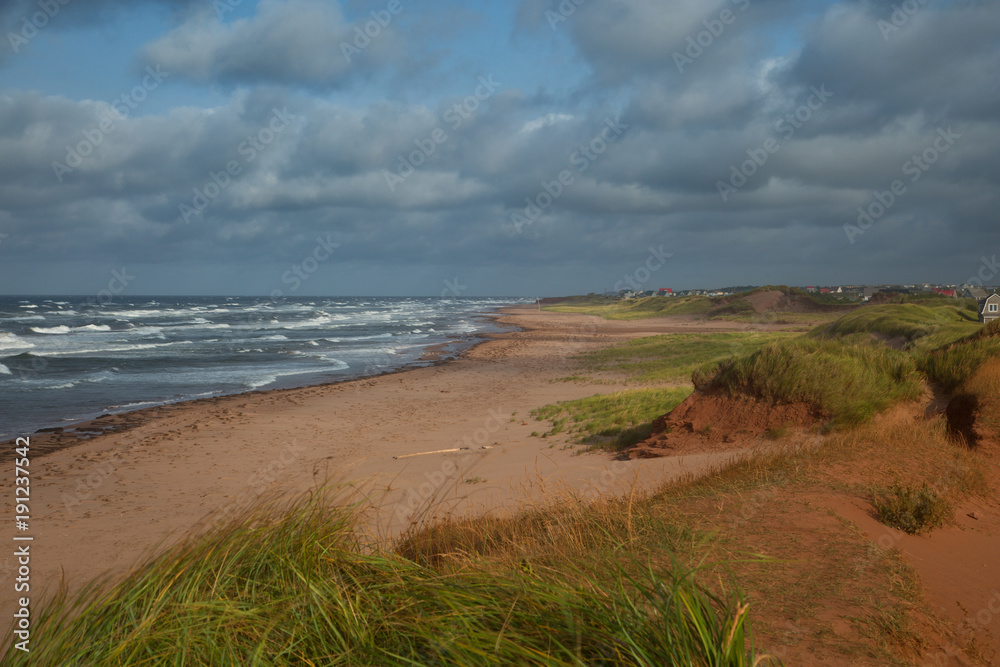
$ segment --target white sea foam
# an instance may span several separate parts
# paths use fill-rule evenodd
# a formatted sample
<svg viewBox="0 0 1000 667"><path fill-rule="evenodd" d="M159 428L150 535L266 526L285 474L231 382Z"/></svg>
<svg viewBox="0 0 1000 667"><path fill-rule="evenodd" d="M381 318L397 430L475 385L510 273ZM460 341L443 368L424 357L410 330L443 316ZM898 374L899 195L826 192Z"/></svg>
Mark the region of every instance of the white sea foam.
<svg viewBox="0 0 1000 667"><path fill-rule="evenodd" d="M36 346L32 343L19 338L16 334L11 333L0 333L0 350L28 349Z"/></svg>
<svg viewBox="0 0 1000 667"><path fill-rule="evenodd" d="M74 387L78 385L80 381L73 381L65 383L51 386L47 387L47 389L57 390L62 389L66 389Z"/></svg>
<svg viewBox="0 0 1000 667"><path fill-rule="evenodd" d="M187 341L173 341L175 342L123 345L119 345L96 348L63 350L45 350L34 352L36 356L56 357L66 355L91 354L124 352L165 347L184 343Z"/></svg>
<svg viewBox="0 0 1000 667"><path fill-rule="evenodd" d="M41 334L66 334L70 332L70 327L63 325L58 325L60 326L45 328L47 327L31 327L31 331Z"/></svg>
<svg viewBox="0 0 1000 667"><path fill-rule="evenodd" d="M0 364L0 375L12 375L12 371L5 365L1 363Z"/></svg>
<svg viewBox="0 0 1000 667"><path fill-rule="evenodd" d="M111 327L107 325L88 324L83 326L75 327L75 330L86 331L91 331L106 332L111 331Z"/></svg>

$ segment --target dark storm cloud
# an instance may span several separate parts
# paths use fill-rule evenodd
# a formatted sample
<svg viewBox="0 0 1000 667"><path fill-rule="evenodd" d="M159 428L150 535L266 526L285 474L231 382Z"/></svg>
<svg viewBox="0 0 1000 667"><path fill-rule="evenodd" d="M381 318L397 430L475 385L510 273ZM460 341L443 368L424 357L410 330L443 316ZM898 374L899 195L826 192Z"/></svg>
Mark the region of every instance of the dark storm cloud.
<svg viewBox="0 0 1000 667"><path fill-rule="evenodd" d="M1000 247L996 224L1000 173L1000 91L993 76L1000 64L1000 12L996 4L925 5L897 26L891 5L847 3L821 5L759 0L669 3L640 0L584 3L550 27L558 2L529 0L520 6L517 38L567 44L588 70L570 96L525 91L500 77L463 117L453 112L481 89L480 71L436 103L385 100L355 104L321 98L316 89L351 89L396 68L412 67L399 85L423 91L438 72L411 69L426 51L407 53L404 33L391 24L355 64L346 64L338 42L353 29L332 2L262 2L254 16L226 22L193 8L143 50L140 60L158 63L176 79L223 84L230 97L215 108L178 107L161 115L120 118L109 104L10 91L0 96L0 230L11 235L2 248L57 261L82 256L147 265L177 261L214 262L224 266L294 260L321 235L331 234L355 263L386 266L461 266L493 276L488 292L545 278L545 266L558 267L560 285L607 275L609 287L621 269L643 261L650 246L664 245L676 255L659 280L679 287L793 281L965 280L982 249ZM864 234L852 237L844 229L896 179L906 188ZM54 171L109 116L115 128L69 173ZM529 225L513 223L565 171L573 178ZM247 150L277 114L289 119L260 149ZM714 28L719 33L688 52L689 39ZM623 127L613 139L596 142L609 123ZM186 220L181 205L197 208L199 195L207 205ZM727 9L732 20L721 29L714 22ZM955 139L942 151L941 132ZM679 68L676 52L692 58ZM579 155L599 147L592 161ZM224 175L234 161L240 173Z"/></svg>
<svg viewBox="0 0 1000 667"><path fill-rule="evenodd" d="M338 4L319 0L261 0L256 16L225 23L219 21L216 12L207 10L193 15L168 33L145 48L143 54L145 60L158 63L180 75L199 81L258 82L313 85L337 85L356 73L377 67L391 60L401 60L404 52L400 35L393 24L398 15L384 11L383 25L367 16L355 26L345 20ZM368 35L364 31L367 23L371 23Z"/></svg>

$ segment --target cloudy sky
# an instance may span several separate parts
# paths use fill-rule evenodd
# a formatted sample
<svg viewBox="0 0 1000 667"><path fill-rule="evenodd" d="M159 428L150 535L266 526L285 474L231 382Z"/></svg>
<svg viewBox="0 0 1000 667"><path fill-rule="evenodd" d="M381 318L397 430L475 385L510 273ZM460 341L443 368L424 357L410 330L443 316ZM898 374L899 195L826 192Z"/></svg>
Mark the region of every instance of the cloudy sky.
<svg viewBox="0 0 1000 667"><path fill-rule="evenodd" d="M112 285L126 294L269 294L336 295L551 295L609 290L627 275L650 289L778 283L815 284L930 281L956 283L994 273L1000 240L1000 5L993 1L589 0L452 1L376 0L0 0L0 294L93 294Z"/></svg>

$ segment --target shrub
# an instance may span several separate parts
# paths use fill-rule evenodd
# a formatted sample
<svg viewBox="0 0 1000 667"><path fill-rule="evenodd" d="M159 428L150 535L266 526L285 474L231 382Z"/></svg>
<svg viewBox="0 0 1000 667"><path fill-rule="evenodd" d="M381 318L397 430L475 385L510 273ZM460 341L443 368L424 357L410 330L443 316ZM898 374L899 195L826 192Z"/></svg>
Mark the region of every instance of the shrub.
<svg viewBox="0 0 1000 667"><path fill-rule="evenodd" d="M917 534L938 528L951 518L953 510L950 504L924 482L919 488L912 485L902 486L898 482L888 489L880 489L873 493L872 504L877 517L881 522L911 534Z"/></svg>

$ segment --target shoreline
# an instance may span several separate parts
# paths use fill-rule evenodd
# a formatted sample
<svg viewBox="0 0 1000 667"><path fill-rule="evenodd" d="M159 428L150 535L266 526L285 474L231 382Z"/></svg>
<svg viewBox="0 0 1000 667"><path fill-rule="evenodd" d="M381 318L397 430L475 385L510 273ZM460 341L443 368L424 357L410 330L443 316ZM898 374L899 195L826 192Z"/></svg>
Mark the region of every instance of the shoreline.
<svg viewBox="0 0 1000 667"><path fill-rule="evenodd" d="M616 461L607 453L588 453L569 447L565 436L542 439L531 435L540 427L528 413L545 404L622 390L621 385L559 382L572 372L574 353L652 334L745 330L743 326L681 318L620 322L514 306L497 313L497 323L519 330L484 335L484 340L449 360L370 377L291 389L283 388L200 399L126 413L133 422L128 428L99 434L47 452L32 438L32 601L42 598L36 590L56 591L62 576L71 591L101 576L120 577L145 559L222 516L241 510L263 497L299 495L327 482L341 485L345 501L365 504L359 529L377 539L393 538L419 522L485 512L509 512L576 493L618 494L633 488L652 488L674 477L703 473L738 456L740 452L718 452L639 461ZM12 598L0 598L0 614L12 610ZM0 571L12 565L0 555Z"/></svg>
<svg viewBox="0 0 1000 667"><path fill-rule="evenodd" d="M399 367L369 375L363 375L316 383L266 389L250 389L245 391L198 398L184 398L147 407L102 414L94 418L69 423L64 426L42 427L30 433L0 440L0 462L11 460L16 456L11 452L17 440L23 438L32 438L32 450L42 449L41 456L89 442L96 437L123 433L149 421L166 415L177 406L202 403L211 404L220 400L254 394L268 394L274 392L292 392L303 389L330 386L405 372L419 368L438 366L458 359L468 351L491 340L491 336L501 335L491 332L469 334L469 339L478 339L466 345L461 345L465 340L457 337L450 341L430 345L423 350L420 357ZM502 306L492 313L476 316L491 320L496 324L502 318L501 309L517 306ZM460 349L449 355L447 349L460 344Z"/></svg>

